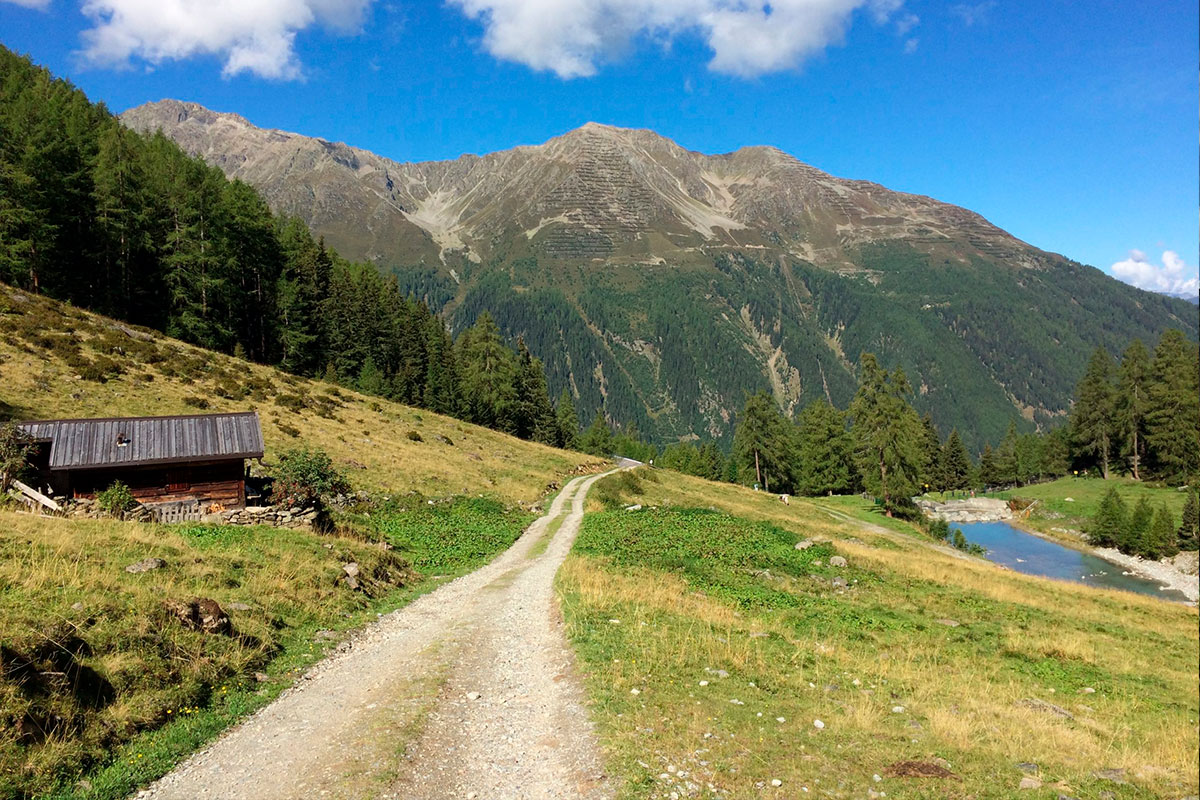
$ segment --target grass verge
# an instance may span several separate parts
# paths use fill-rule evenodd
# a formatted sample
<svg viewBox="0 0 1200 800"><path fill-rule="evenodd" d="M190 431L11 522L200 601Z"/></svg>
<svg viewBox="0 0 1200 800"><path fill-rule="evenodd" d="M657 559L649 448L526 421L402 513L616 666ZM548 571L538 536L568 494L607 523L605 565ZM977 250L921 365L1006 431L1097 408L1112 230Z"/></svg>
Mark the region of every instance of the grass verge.
<svg viewBox="0 0 1200 800"><path fill-rule="evenodd" d="M480 565L511 544L532 517L492 499L467 499L375 513L371 525L343 525L344 536L323 536L304 531L226 526L164 526L114 522L65 520L6 513L0 517L0 797L41 797L116 800L154 779L232 723L270 701L349 631ZM216 600L231 617L233 632L228 636L188 629L167 609L167 601L188 601L198 596ZM136 575L124 567L146 558L163 558L165 567ZM341 580L343 563L359 564L359 590L352 590Z"/></svg>
<svg viewBox="0 0 1200 800"><path fill-rule="evenodd" d="M1197 611L1149 598L1028 577L930 548L921 538L887 528L868 537L856 522L832 519L820 504L797 502L785 507L772 497L660 472L657 482L642 480L642 512L608 511L589 514L557 586L613 772L624 779L623 797L732 798L863 797L874 792L897 798L1099 797L1103 791L1120 798L1183 797L1197 791ZM1042 782L1039 790L1018 789L1023 777ZM848 560L846 567L830 567L834 552ZM817 543L799 551L793 545L803 538ZM913 777L922 770L953 777Z"/></svg>

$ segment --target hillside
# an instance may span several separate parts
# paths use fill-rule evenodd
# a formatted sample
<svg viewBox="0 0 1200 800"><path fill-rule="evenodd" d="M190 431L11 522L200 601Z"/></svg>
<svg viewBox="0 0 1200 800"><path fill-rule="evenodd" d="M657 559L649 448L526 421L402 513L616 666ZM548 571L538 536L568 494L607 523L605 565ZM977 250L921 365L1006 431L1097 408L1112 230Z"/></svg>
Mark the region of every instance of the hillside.
<svg viewBox="0 0 1200 800"><path fill-rule="evenodd" d="M0 419L18 419L195 413L199 411L259 411L269 465L283 449L304 445L324 448L357 488L397 494L415 491L430 497L487 494L510 503L532 504L545 493L547 483L597 459L543 446L423 410L419 410L191 346L143 328L132 327L0 284Z"/></svg>
<svg viewBox="0 0 1200 800"><path fill-rule="evenodd" d="M610 417L663 441L695 435L727 438L746 389L768 388L789 412L821 396L843 406L853 392L855 363L863 349L904 367L918 391L917 405L946 430L958 427L971 449L999 439L1011 418L1020 416L1028 428L1061 418L1087 356L1097 344L1118 352L1134 337L1153 342L1166 326L1199 335L1194 305L1130 288L1093 269L1020 241L969 210L870 183L833 177L772 147L751 147L715 157L689 151L654 133L590 124L541 144L445 162L399 163L343 144L255 127L243 118L174 100L127 110L121 119L138 130L161 130L188 152L255 186L276 211L299 215L346 256L371 260L462 328L488 309L509 336L521 336L546 364L552 395L569 386L584 420L602 406Z"/></svg>
<svg viewBox="0 0 1200 800"><path fill-rule="evenodd" d="M613 773L626 780L626 797L796 798L801 797L974 798L1057 797L1178 798L1197 793L1197 611L1153 598L1021 575L945 548L863 506L866 525L848 518L843 500L782 503L770 495L666 472L643 470L599 482L593 495L609 502L588 517L558 581L568 628L583 668Z"/></svg>

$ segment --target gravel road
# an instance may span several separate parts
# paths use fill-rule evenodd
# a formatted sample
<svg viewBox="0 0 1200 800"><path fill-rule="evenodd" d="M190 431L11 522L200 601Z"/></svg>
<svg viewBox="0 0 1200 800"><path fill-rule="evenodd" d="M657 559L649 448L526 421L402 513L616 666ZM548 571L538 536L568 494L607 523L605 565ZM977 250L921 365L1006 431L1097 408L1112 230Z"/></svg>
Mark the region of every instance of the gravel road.
<svg viewBox="0 0 1200 800"><path fill-rule="evenodd" d="M157 800L313 798L404 798L408 800L562 798L597 800L611 796L553 593L553 578L579 531L586 492L599 476L575 478L565 486L545 516L533 523L511 548L487 566L437 589L363 630L274 701L137 796ZM536 545L560 516L564 520L544 551Z"/></svg>

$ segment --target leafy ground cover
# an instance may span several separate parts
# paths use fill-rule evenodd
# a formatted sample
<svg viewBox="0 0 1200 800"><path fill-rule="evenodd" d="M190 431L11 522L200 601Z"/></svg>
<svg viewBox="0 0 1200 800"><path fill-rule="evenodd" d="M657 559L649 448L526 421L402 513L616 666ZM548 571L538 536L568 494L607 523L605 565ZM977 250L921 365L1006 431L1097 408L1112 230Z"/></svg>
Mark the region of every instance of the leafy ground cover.
<svg viewBox="0 0 1200 800"><path fill-rule="evenodd" d="M938 548L896 522L868 530L850 516L871 514L844 500L782 504L775 497L668 473L644 474L620 502L642 504L642 511L600 510L589 515L558 581L563 608L614 773L627 780L624 797L772 798L885 796L898 798L1089 797L1183 797L1197 790L1197 611L1121 592L1100 591L1012 573ZM1041 783L1040 789L1018 789L1025 777ZM834 553L847 559L844 568L829 565ZM798 551L794 544L806 538L816 544Z"/></svg>
<svg viewBox="0 0 1200 800"><path fill-rule="evenodd" d="M282 529L226 526L165 526L115 522L64 520L0 512L0 797L121 798L158 776L237 719L269 702L348 631L483 563L513 542L531 516L496 500L475 498L390 510L373 516L369 527L350 520L336 537ZM198 597L215 599L232 619L232 632L206 633L184 627L168 608L169 603ZM147 558L162 558L165 567L138 574L127 573L124 567ZM341 580L343 563L359 565L359 589L354 591Z"/></svg>

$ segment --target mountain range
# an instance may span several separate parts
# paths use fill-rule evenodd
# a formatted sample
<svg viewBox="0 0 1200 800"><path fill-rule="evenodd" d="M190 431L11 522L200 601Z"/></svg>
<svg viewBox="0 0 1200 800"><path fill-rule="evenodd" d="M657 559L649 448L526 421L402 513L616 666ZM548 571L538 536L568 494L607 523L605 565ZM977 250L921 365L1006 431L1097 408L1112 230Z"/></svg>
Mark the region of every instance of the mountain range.
<svg viewBox="0 0 1200 800"><path fill-rule="evenodd" d="M789 414L819 397L843 407L854 393L858 354L869 350L909 375L918 410L931 412L945 436L954 426L975 449L999 438L1014 417L1027 430L1063 417L1088 355L1098 344L1118 353L1135 337L1152 344L1166 327L1180 328L1194 341L1199 327L1195 305L1132 288L1095 269L1021 241L967 209L863 181L833 177L773 147L748 147L716 156L690 151L655 133L591 123L541 144L449 161L402 163L348 145L255 126L240 116L166 99L121 114L124 124L142 131L160 130L187 152L256 187L277 212L296 215L346 257L373 262L461 330L487 309L507 335L522 338L545 363L552 391L570 390L584 420L599 410L659 441L704 437L727 438L746 392L767 388Z"/></svg>

